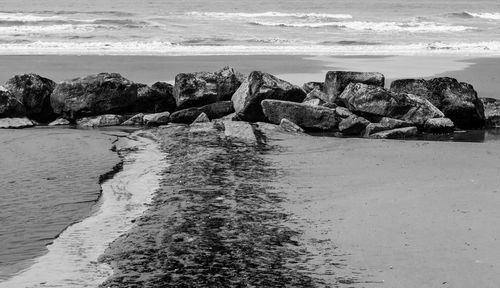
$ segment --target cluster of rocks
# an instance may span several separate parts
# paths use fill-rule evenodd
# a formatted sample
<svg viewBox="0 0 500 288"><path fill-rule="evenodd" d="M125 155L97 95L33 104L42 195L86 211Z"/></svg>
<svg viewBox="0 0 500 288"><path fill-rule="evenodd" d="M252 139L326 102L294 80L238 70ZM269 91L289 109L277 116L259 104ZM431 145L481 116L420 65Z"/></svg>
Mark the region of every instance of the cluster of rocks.
<svg viewBox="0 0 500 288"><path fill-rule="evenodd" d="M221 118L227 120L253 122L266 122L282 126L286 131L327 131L344 135L377 138L397 138L414 136L419 133L450 133L456 128L467 129L479 129L487 127L498 127L500 123L500 100L488 98L480 99L472 85L445 77L428 80L418 79L395 80L387 90L384 75L372 72L329 71L324 82L309 82L300 87L289 83L270 74L255 70L246 77L229 66L215 72L180 73L176 76L174 85L163 82L158 82L150 86L133 82L115 73L101 73L58 83L35 74L26 74L13 77L0 90L0 127L15 128L28 127L41 123L52 125L64 125L75 124L81 127L94 127L124 125L136 126L140 125L157 126L169 123L182 123L187 124L205 122Z"/></svg>

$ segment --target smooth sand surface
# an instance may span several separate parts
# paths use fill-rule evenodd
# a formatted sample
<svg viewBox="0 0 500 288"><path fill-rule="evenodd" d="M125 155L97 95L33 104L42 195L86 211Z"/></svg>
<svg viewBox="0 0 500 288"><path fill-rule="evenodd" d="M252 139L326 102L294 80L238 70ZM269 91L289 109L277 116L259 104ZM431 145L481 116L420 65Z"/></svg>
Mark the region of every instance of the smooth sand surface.
<svg viewBox="0 0 500 288"><path fill-rule="evenodd" d="M346 287L498 287L500 280L500 153L498 143L466 143L325 138L304 136L300 137L290 137L274 142L285 148L268 156L276 165L288 170L275 185L287 192L285 207L295 216L290 228L305 231L299 241L315 255L306 259L306 265L315 265L319 278L324 278L327 283L344 283Z"/></svg>

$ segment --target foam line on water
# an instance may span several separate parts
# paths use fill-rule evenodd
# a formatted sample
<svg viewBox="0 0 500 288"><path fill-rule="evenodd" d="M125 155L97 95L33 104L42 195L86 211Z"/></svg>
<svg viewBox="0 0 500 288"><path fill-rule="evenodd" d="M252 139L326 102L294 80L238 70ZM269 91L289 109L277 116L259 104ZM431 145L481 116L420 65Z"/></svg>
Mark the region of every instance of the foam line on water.
<svg viewBox="0 0 500 288"><path fill-rule="evenodd" d="M151 200L154 193L158 188L161 177L160 173L167 165L165 158L159 148L157 142L147 137L142 137L136 132L130 136L123 148L138 148L138 152L133 152L125 155L123 169L112 178L102 184L102 191L101 205L93 215L67 228L48 248L48 253L36 259L32 266L6 281L0 283L1 288L23 287L27 288L68 287L66 288L96 287L112 274L112 270L110 266L96 261L112 241L132 227L131 220L137 218L146 210L146 206Z"/></svg>

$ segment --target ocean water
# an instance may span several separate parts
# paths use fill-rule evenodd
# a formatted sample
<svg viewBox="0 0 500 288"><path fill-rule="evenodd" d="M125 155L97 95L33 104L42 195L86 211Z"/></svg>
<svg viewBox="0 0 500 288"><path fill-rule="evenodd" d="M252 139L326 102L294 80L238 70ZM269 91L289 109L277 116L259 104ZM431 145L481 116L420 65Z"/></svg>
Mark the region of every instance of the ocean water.
<svg viewBox="0 0 500 288"><path fill-rule="evenodd" d="M351 55L362 54L373 54L377 55L450 54L482 56L500 56L500 0L465 1L461 0L313 0L309 1L287 0L215 0L211 1L193 0L178 1L150 0L146 1L120 0L113 1L95 0L85 1L67 0L25 1L3 0L0 9L0 54L87 54L174 55L285 54Z"/></svg>
<svg viewBox="0 0 500 288"><path fill-rule="evenodd" d="M113 133L90 130L62 129L47 129L0 130L0 279L0 283L13 274L31 265L33 259L47 253L47 246L69 225L91 215L100 194L99 176L111 170L119 161L117 154L111 151L112 141L116 139Z"/></svg>

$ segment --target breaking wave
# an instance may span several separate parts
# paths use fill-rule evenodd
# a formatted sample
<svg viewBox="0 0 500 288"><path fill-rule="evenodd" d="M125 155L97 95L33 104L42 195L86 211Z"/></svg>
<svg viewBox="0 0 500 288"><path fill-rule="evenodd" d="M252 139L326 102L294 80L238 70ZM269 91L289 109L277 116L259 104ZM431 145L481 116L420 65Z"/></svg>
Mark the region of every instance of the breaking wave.
<svg viewBox="0 0 500 288"><path fill-rule="evenodd" d="M500 20L500 13L476 13L470 12L464 11L466 12L452 13L448 14L449 16L463 18L477 18L493 20Z"/></svg>
<svg viewBox="0 0 500 288"><path fill-rule="evenodd" d="M271 11L259 13L235 13L227 12L229 13L221 12L198 12L194 11L185 13L185 15L190 16L204 17L225 18L249 18L270 17L274 17L305 18L312 18L335 19L352 19L354 16L347 14L338 14L316 13L291 13L277 12Z"/></svg>

